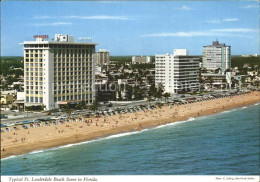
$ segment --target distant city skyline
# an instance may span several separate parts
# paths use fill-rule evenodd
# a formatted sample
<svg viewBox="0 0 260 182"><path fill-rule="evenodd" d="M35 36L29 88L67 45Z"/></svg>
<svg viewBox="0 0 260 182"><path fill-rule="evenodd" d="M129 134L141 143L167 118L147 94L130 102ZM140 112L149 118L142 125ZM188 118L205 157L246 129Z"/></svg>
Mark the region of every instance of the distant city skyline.
<svg viewBox="0 0 260 182"><path fill-rule="evenodd" d="M230 1L226 2L210 1L204 2L196 1L192 2L188 1L143 1L139 2L135 1L78 1L74 2L70 1L59 2L41 1L36 2L28 1L1 1L1 56L23 56L23 47L20 42L33 40L33 35L49 35L50 39L57 33L73 35L76 41L80 37L93 37L92 41L99 44L95 50L104 49L109 50L111 56L124 55L153 55L158 54L173 53L173 49L188 49L191 55L202 55L202 46L209 45L217 39L221 42L231 46L231 55L250 54L259 54L259 1Z"/></svg>

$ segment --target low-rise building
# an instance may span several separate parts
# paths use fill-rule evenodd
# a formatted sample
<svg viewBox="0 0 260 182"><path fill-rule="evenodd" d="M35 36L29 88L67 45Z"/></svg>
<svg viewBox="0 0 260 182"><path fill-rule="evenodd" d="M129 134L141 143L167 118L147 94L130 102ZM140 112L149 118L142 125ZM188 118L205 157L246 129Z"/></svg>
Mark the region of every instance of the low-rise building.
<svg viewBox="0 0 260 182"><path fill-rule="evenodd" d="M223 88L230 87L231 81L231 72L226 72L226 74L224 75L220 74L204 73L201 74L202 78L204 81L204 87L206 90L210 88L220 88L225 87Z"/></svg>
<svg viewBox="0 0 260 182"><path fill-rule="evenodd" d="M151 57L149 56L133 56L132 59L132 64L138 64L136 63L141 64L151 63Z"/></svg>
<svg viewBox="0 0 260 182"><path fill-rule="evenodd" d="M14 96L10 94L1 94L1 104L5 104L4 105L8 104L12 104L14 101Z"/></svg>

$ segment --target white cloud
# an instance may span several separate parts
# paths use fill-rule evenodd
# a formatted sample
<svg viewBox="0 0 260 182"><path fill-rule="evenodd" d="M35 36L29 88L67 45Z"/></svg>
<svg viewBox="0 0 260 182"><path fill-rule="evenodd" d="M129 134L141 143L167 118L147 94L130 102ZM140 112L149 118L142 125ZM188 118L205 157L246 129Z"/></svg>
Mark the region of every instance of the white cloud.
<svg viewBox="0 0 260 182"><path fill-rule="evenodd" d="M104 15L101 15L97 16L65 16L61 18L81 19L86 19L101 20L127 20L131 19L131 17L125 16L110 16Z"/></svg>
<svg viewBox="0 0 260 182"><path fill-rule="evenodd" d="M244 33L251 32L255 32L260 31L256 29L242 28L228 28L226 29L213 29L209 31L216 32L228 32L233 33L237 32Z"/></svg>
<svg viewBox="0 0 260 182"><path fill-rule="evenodd" d="M238 18L230 18L228 19L224 19L221 21L228 22L233 22L238 21Z"/></svg>
<svg viewBox="0 0 260 182"><path fill-rule="evenodd" d="M187 37L202 36L208 36L212 34L213 34L213 33L201 31L202 32L198 31L192 31L188 32L179 32L167 33L163 33L147 34L146 34L141 37Z"/></svg>
<svg viewBox="0 0 260 182"><path fill-rule="evenodd" d="M103 1L99 1L99 3L109 4L116 3L117 3L117 1L113 1L101 0Z"/></svg>
<svg viewBox="0 0 260 182"><path fill-rule="evenodd" d="M145 34L140 36L143 37L198 37L213 36L217 36L236 37L249 37L248 35L244 35L243 33L259 31L260 30L254 29L236 28L232 28L228 29L212 29L205 31L197 31L179 32L167 32L163 33ZM242 34L235 34L237 33L242 33Z"/></svg>
<svg viewBox="0 0 260 182"><path fill-rule="evenodd" d="M259 5L257 4L249 4L240 8L246 9L259 8Z"/></svg>
<svg viewBox="0 0 260 182"><path fill-rule="evenodd" d="M223 22L220 20L208 20L204 21L207 23L218 24Z"/></svg>
<svg viewBox="0 0 260 182"><path fill-rule="evenodd" d="M89 16L77 16L71 15L73 16L58 16L60 17L54 16L37 16L33 18L38 19L59 19L57 18L64 19L81 19L98 20L131 20L135 18L128 16L113 16L105 15Z"/></svg>
<svg viewBox="0 0 260 182"><path fill-rule="evenodd" d="M225 18L227 19L215 20L208 20L204 21L207 23L218 24L225 22L234 22L238 21L238 18Z"/></svg>
<svg viewBox="0 0 260 182"><path fill-rule="evenodd" d="M33 25L36 26L55 26L66 25L70 25L73 23L67 22L54 22L52 23L38 23Z"/></svg>
<svg viewBox="0 0 260 182"><path fill-rule="evenodd" d="M36 16L32 18L37 19L48 19L53 18L55 17L47 16Z"/></svg>
<svg viewBox="0 0 260 182"><path fill-rule="evenodd" d="M188 6L183 5L185 6L183 6L179 8L175 8L176 10L189 11L196 10Z"/></svg>

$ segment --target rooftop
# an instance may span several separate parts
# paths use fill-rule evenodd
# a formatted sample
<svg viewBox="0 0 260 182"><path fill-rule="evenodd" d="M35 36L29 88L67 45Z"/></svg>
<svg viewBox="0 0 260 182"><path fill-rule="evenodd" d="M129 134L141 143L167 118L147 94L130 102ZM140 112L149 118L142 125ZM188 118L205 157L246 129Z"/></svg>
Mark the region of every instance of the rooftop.
<svg viewBox="0 0 260 182"><path fill-rule="evenodd" d="M206 47L226 47L225 43L219 43L219 41L217 40L215 41L214 42L213 40L212 45L203 46Z"/></svg>
<svg viewBox="0 0 260 182"><path fill-rule="evenodd" d="M21 44L68 44L85 45L97 45L97 43L89 42L74 42L74 37L66 34L55 34L55 39L48 40L49 38L49 36L47 35L35 35L33 36L35 40L33 41L25 41Z"/></svg>

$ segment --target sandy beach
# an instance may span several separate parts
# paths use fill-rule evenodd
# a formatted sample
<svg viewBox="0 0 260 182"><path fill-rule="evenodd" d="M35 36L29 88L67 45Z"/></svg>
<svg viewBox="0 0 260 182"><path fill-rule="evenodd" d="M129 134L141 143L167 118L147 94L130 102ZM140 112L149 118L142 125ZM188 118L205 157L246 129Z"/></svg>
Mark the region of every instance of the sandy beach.
<svg viewBox="0 0 260 182"><path fill-rule="evenodd" d="M37 127L33 128L24 129L20 125L16 131L11 127L12 131L1 133L1 159L14 155L22 154L37 150L41 150L54 147L91 140L116 134L126 132L136 131L177 121L184 121L192 117L199 117L205 115L209 115L213 114L234 108L248 105L256 103L260 101L260 92L250 92L252 93L223 98L203 101L194 103L176 106L169 106L166 104L160 108L153 110L130 113L105 117L102 116L97 118L94 117L90 118L82 118L82 121L74 122L71 121L67 123L55 125Z"/></svg>

